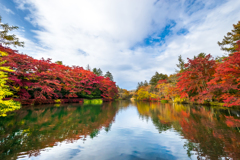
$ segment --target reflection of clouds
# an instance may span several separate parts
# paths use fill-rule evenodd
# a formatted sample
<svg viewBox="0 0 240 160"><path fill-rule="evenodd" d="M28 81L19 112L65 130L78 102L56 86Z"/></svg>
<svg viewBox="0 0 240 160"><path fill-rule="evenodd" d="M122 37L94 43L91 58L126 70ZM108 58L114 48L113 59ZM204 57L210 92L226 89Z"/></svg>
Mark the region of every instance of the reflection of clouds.
<svg viewBox="0 0 240 160"><path fill-rule="evenodd" d="M73 143L65 144L64 142L57 146L55 146L48 151L42 151L40 157L31 157L31 159L74 159L142 159L154 159L158 158L169 159L188 159L186 152L183 147L184 143L187 140L181 139L180 135L171 129L166 131L159 134L151 120L148 121L140 119L136 107L130 107L125 110L121 110L117 115L115 119L115 123L112 124L111 131L107 132L103 129L100 132L96 138L92 139L88 136L86 141L79 140Z"/></svg>

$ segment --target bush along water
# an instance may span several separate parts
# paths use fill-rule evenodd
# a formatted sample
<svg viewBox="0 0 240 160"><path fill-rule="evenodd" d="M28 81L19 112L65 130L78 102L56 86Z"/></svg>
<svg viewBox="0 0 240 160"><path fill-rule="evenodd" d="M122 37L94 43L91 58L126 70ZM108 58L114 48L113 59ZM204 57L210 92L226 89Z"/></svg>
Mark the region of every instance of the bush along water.
<svg viewBox="0 0 240 160"><path fill-rule="evenodd" d="M103 101L102 99L84 99L83 103L84 101L84 105L100 105L104 102Z"/></svg>
<svg viewBox="0 0 240 160"><path fill-rule="evenodd" d="M92 99L97 98L102 98L103 100L110 101L116 99L118 96L118 90L116 86L115 82L111 81L109 77L98 76L92 72L88 70L83 69L82 67L76 66L71 67L63 65L60 63L54 63L49 59L43 59L38 60L24 54L19 54L18 52L6 47L0 46L1 53L5 53L7 55L1 58L1 68L4 67L10 69L9 71L2 73L1 71L1 76L5 76L9 78L4 80L5 83L1 82L1 85L7 85L12 94L6 92L2 98L13 98L18 101L24 104L51 103L78 102L82 101L83 98L88 98Z"/></svg>

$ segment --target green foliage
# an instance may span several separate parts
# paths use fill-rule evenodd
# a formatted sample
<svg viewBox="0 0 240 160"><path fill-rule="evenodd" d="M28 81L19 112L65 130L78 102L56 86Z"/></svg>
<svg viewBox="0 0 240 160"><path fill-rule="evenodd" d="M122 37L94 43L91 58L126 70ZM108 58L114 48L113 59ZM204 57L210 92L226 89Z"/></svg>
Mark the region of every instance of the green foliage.
<svg viewBox="0 0 240 160"><path fill-rule="evenodd" d="M103 103L103 100L101 99L92 99L91 102L92 105L99 105Z"/></svg>
<svg viewBox="0 0 240 160"><path fill-rule="evenodd" d="M150 81L150 84L154 86L156 86L158 81L160 80L164 80L168 78L169 77L165 74L160 73L156 72L154 76L153 75Z"/></svg>
<svg viewBox="0 0 240 160"><path fill-rule="evenodd" d="M168 103L168 100L161 100L161 103Z"/></svg>
<svg viewBox="0 0 240 160"><path fill-rule="evenodd" d="M113 77L111 73L110 73L108 70L104 76L106 79L106 77L110 78L111 81L113 81Z"/></svg>
<svg viewBox="0 0 240 160"><path fill-rule="evenodd" d="M194 56L194 59L199 58L205 58L206 57L206 53L200 52L202 53L200 53L196 56Z"/></svg>
<svg viewBox="0 0 240 160"><path fill-rule="evenodd" d="M144 86L148 86L149 85L147 81L145 80L143 84Z"/></svg>
<svg viewBox="0 0 240 160"><path fill-rule="evenodd" d="M17 46L24 47L24 42L19 42L19 39L15 37L17 36L13 34L14 35L8 35L8 32L14 30L18 29L20 27L14 26L10 26L7 24L5 24L1 23L1 15L0 17L0 28L1 26L0 35L0 43L4 44L5 45L13 45L15 47Z"/></svg>
<svg viewBox="0 0 240 160"><path fill-rule="evenodd" d="M184 63L185 65L184 59L183 61L181 54L178 58L179 64L176 64L179 69L180 70L176 70L177 73L181 73L182 72L186 69Z"/></svg>
<svg viewBox="0 0 240 160"><path fill-rule="evenodd" d="M240 40L240 21L238 21L238 22L235 26L233 23L233 27L234 29L232 31L227 33L227 36L224 36L224 40L223 38L222 42L218 42L218 44L221 48L221 50L225 51L231 54L232 53L236 52L238 50L236 50L238 46L236 42L239 40Z"/></svg>
<svg viewBox="0 0 240 160"><path fill-rule="evenodd" d="M54 63L61 65L63 65L62 61L57 61Z"/></svg>
<svg viewBox="0 0 240 160"><path fill-rule="evenodd" d="M102 99L91 99L93 100L88 99L84 99L84 105L91 105L89 104L94 105L100 105L104 102L103 101Z"/></svg>
<svg viewBox="0 0 240 160"><path fill-rule="evenodd" d="M145 86L144 85L144 83L142 82L138 82L137 89L136 90L137 92L140 88L141 87ZM145 79L145 81L146 81L146 80Z"/></svg>
<svg viewBox="0 0 240 160"><path fill-rule="evenodd" d="M91 104L91 100L89 99L84 99L84 105L86 105Z"/></svg>
<svg viewBox="0 0 240 160"><path fill-rule="evenodd" d="M98 135L99 134L99 130L98 129L94 129L93 133L92 131L90 135L90 136L92 139Z"/></svg>
<svg viewBox="0 0 240 160"><path fill-rule="evenodd" d="M98 76L102 76L103 74L101 69L99 68L100 69L94 68L93 69L93 73L97 75Z"/></svg>

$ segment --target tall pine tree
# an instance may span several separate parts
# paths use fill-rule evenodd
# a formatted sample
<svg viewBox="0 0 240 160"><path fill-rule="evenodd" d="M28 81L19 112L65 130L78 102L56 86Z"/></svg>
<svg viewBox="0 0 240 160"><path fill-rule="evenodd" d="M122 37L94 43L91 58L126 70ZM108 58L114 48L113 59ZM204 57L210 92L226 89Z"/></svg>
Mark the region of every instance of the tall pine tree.
<svg viewBox="0 0 240 160"><path fill-rule="evenodd" d="M110 73L108 70L104 76L105 77L109 77L111 81L113 81L113 77L111 73Z"/></svg>
<svg viewBox="0 0 240 160"><path fill-rule="evenodd" d="M19 28L18 26L10 26L7 24L5 24L1 23L1 15L0 18L0 29L1 27L0 34L0 44L7 45L13 45L15 47L17 46L24 47L24 42L20 42L18 38L14 34L10 35L7 33L10 31L15 30Z"/></svg>
<svg viewBox="0 0 240 160"><path fill-rule="evenodd" d="M237 25L233 24L233 29L232 31L227 33L227 36L224 36L224 40L223 38L222 42L218 42L218 44L221 48L221 50L225 51L231 54L237 51L236 48L237 50L238 44L237 46L237 41L240 40L240 21L237 22L239 23L235 24Z"/></svg>

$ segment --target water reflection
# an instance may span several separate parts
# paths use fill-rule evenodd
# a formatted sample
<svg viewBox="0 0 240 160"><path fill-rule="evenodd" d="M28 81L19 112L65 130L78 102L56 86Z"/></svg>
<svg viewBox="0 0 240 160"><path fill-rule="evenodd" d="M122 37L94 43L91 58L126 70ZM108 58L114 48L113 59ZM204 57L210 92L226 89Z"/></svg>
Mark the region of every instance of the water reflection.
<svg viewBox="0 0 240 160"><path fill-rule="evenodd" d="M184 146L187 150L188 157L191 157L191 151L195 151L199 159L205 158L210 159L218 159L223 157L228 158L240 158L240 120L239 116L240 112L228 109L216 109L208 107L203 107L186 105L178 104L164 104L154 103L138 102L134 104L138 109L140 115L144 117L151 117L154 124L160 133L167 130L171 128L180 133L188 142Z"/></svg>
<svg viewBox="0 0 240 160"><path fill-rule="evenodd" d="M0 150L1 155L0 159L15 159L21 155L38 156L41 150L47 147L51 147L58 144L57 142L65 141L71 143L79 139L85 139L88 134L93 139L98 133L100 128L104 127L106 131L109 131L115 115L117 111L117 108L112 106L110 102L101 106L91 106L68 105L60 107L46 107L39 106L38 108L24 109L19 110L4 118L0 118Z"/></svg>
<svg viewBox="0 0 240 160"><path fill-rule="evenodd" d="M16 159L21 158L26 159L27 157L43 159L154 159L158 158L167 159L218 159L222 158L229 159L236 159L240 157L240 112L237 110L212 108L206 107L175 104L166 104L143 102L118 101L106 103L100 106L81 106L77 104L73 104L61 106L41 106L22 109L0 118L0 159Z"/></svg>

